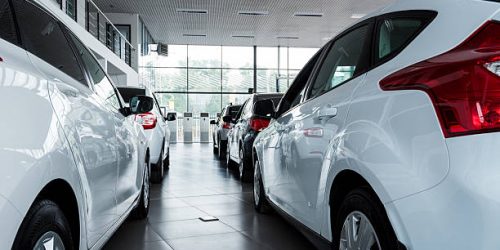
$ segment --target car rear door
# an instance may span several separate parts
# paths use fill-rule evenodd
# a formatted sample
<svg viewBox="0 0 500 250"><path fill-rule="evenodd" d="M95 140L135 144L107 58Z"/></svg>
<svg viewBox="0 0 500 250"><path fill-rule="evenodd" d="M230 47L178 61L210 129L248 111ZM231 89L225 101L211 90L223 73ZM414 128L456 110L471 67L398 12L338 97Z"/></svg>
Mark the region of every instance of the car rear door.
<svg viewBox="0 0 500 250"><path fill-rule="evenodd" d="M329 151L335 149L337 143L341 142L344 123L347 116L351 97L354 91L365 79L365 72L370 63L370 51L371 41L370 37L373 25L370 21L356 26L338 37L326 48L325 53L309 82L303 102L290 110L288 114L281 118L284 132L282 142L282 155L284 159L285 169L284 177L288 179L284 182L282 193L287 195L284 206L286 211L310 228L319 233L321 224L318 217L325 188L320 185L325 182L320 178L325 178L329 166L324 164L327 160L327 156L331 155Z"/></svg>

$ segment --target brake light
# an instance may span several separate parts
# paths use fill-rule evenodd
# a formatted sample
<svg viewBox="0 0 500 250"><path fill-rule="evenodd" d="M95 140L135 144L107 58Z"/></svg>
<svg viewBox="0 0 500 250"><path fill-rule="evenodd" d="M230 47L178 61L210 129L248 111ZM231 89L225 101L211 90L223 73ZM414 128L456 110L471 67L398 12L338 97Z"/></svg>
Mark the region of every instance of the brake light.
<svg viewBox="0 0 500 250"><path fill-rule="evenodd" d="M389 91L398 90L418 90L425 91L433 101L445 137L450 137L496 131L500 131L500 27L500 23L490 21L484 25L463 43L450 51L430 59L415 64L388 76L380 82L381 89Z"/></svg>
<svg viewBox="0 0 500 250"><path fill-rule="evenodd" d="M230 129L231 128L231 124L227 122L223 122L222 126L224 130L225 129Z"/></svg>
<svg viewBox="0 0 500 250"><path fill-rule="evenodd" d="M269 119L261 118L251 118L250 121L250 126L252 130L260 132L261 131L269 126L270 121Z"/></svg>
<svg viewBox="0 0 500 250"><path fill-rule="evenodd" d="M142 125L145 130L151 129L155 128L155 127L157 123L157 119L156 115L150 112L146 112L148 113L138 114L135 116L135 120L140 124Z"/></svg>

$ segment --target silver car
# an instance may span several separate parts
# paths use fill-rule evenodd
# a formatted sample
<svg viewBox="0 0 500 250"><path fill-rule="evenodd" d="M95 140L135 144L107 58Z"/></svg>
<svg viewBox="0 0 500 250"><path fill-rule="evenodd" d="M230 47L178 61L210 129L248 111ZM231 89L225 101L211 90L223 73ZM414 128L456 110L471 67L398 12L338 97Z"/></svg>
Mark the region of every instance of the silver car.
<svg viewBox="0 0 500 250"><path fill-rule="evenodd" d="M222 117L226 116L230 116L235 118L241 108L241 105L228 105L223 108L220 115L217 120L213 120L210 122L212 125L216 125L216 127L213 131L213 152L218 155L219 159L225 158L228 137L227 135L229 131L232 127L232 123L223 121Z"/></svg>

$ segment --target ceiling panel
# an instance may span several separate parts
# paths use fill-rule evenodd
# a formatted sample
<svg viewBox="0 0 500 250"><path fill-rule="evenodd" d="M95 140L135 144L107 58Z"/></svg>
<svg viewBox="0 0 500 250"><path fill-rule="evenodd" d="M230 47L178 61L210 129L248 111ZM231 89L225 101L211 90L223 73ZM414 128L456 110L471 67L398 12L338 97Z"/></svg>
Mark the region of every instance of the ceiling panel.
<svg viewBox="0 0 500 250"><path fill-rule="evenodd" d="M155 40L169 44L231 45L286 46L309 47L320 47L329 38L357 20L350 17L355 14L366 14L394 1L392 0L94 0L99 7L105 12L132 13L138 13L143 19ZM258 11L267 12L269 15L259 16L238 15L238 11ZM207 10L207 14L199 14L179 13L175 9L190 9ZM323 17L294 17L295 12L322 13ZM205 35L207 37L191 37L184 34ZM253 36L253 38L236 38L232 36ZM291 37L294 39L281 39L277 37Z"/></svg>

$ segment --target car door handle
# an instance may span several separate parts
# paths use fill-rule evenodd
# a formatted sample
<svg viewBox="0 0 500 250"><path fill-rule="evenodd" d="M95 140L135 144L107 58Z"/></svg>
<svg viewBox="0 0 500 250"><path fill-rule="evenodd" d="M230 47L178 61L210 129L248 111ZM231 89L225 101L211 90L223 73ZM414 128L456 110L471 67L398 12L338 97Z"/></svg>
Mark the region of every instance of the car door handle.
<svg viewBox="0 0 500 250"><path fill-rule="evenodd" d="M325 107L320 108L317 114L317 116L320 120L323 119L328 119L337 116L337 113L338 111L336 107L327 106L323 106Z"/></svg>

